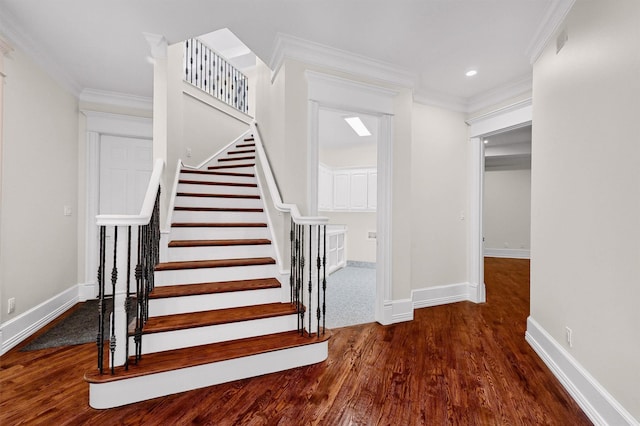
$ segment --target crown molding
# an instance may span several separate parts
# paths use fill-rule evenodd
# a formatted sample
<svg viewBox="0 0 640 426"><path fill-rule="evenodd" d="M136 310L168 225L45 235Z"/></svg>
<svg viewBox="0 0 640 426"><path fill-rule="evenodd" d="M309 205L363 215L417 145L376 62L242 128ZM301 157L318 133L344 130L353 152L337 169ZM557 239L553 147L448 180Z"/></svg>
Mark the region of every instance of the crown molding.
<svg viewBox="0 0 640 426"><path fill-rule="evenodd" d="M505 114L521 111L530 108L532 105L532 98L528 98L523 100L492 111L469 119L464 122L470 126L492 119L501 117L507 115ZM528 121L526 120L523 122L528 123Z"/></svg>
<svg viewBox="0 0 640 426"><path fill-rule="evenodd" d="M84 89L79 95L80 101L91 103L95 103L127 108L132 108L147 111L153 111L153 99L149 97L146 97L106 91L95 89Z"/></svg>
<svg viewBox="0 0 640 426"><path fill-rule="evenodd" d="M349 52L281 33L277 33L269 66L273 72L272 81L277 75L285 59L289 58L303 62L360 76L385 83L408 88L414 88L418 79L417 75L394 65Z"/></svg>
<svg viewBox="0 0 640 426"><path fill-rule="evenodd" d="M81 85L69 75L67 71L49 54L47 50L40 45L34 40L15 25L16 19L5 10L0 9L0 28L2 28L2 35L12 43L14 47L22 51L28 56L48 75L61 86L77 97L81 91Z"/></svg>
<svg viewBox="0 0 640 426"><path fill-rule="evenodd" d="M413 98L414 102L421 104L458 112L467 112L468 107L468 103L467 99L433 91L419 90L414 91Z"/></svg>
<svg viewBox="0 0 640 426"><path fill-rule="evenodd" d="M471 113L498 103L530 91L532 90L533 85L532 74L528 75L508 83L503 84L496 88L486 91L467 100L467 113Z"/></svg>
<svg viewBox="0 0 640 426"><path fill-rule="evenodd" d="M575 0L553 0L547 9L544 17L529 45L526 52L530 59L531 64L535 63L552 36L560 26L575 3Z"/></svg>

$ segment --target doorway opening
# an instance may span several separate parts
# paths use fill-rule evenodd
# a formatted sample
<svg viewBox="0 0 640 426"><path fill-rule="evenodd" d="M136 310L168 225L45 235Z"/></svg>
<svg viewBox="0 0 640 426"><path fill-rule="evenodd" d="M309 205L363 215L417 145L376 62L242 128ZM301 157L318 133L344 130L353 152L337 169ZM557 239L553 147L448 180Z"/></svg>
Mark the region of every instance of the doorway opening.
<svg viewBox="0 0 640 426"><path fill-rule="evenodd" d="M484 257L491 257L528 259L530 255L531 180L531 125L528 125L481 138L484 145L484 178L483 217Z"/></svg>
<svg viewBox="0 0 640 426"><path fill-rule="evenodd" d="M318 179L317 198L318 214L329 218L328 234L328 305L332 307L332 315L328 317L328 327L333 328L375 321L377 234L377 178L379 118L373 115L320 106L318 113ZM354 128L349 124L355 120L363 129Z"/></svg>

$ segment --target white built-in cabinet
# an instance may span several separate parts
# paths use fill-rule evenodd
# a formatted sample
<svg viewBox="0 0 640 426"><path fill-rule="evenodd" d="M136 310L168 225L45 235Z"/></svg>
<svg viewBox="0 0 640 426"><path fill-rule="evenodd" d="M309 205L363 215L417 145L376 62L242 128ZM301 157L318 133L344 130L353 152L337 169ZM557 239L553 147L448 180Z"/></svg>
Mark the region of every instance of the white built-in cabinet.
<svg viewBox="0 0 640 426"><path fill-rule="evenodd" d="M375 211L377 204L377 169L372 167L368 168L333 168L320 164L319 169L318 209L325 211Z"/></svg>

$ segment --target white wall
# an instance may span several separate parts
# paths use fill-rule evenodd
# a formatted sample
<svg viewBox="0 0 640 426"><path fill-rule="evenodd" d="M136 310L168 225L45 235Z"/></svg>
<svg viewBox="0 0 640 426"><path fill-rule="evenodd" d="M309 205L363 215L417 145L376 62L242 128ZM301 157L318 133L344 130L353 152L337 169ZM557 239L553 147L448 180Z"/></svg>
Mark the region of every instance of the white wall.
<svg viewBox="0 0 640 426"><path fill-rule="evenodd" d="M412 183L411 196L411 276L413 289L467 282L467 239L468 183L467 166L468 146L467 129L463 114L414 103L413 108L413 136L411 157Z"/></svg>
<svg viewBox="0 0 640 426"><path fill-rule="evenodd" d="M78 283L77 252L78 205L78 102L74 96L63 89L18 49L5 58L5 77L3 118L2 189L0 244L0 322L11 320ZM16 298L16 311L7 315L7 298ZM71 216L63 216L64 205L72 208Z"/></svg>
<svg viewBox="0 0 640 426"><path fill-rule="evenodd" d="M557 55L554 37L534 65L531 245L531 317L569 357L591 376L638 421L640 417L640 150L638 127L640 107L640 2L633 0L576 2L561 28L567 30L568 42ZM566 325L573 330L573 347L568 346L565 338Z"/></svg>
<svg viewBox="0 0 640 426"><path fill-rule="evenodd" d="M363 144L363 145L340 147L325 147L321 146L319 150L319 158L321 163L334 168L347 167L376 167L377 163L377 144Z"/></svg>
<svg viewBox="0 0 640 426"><path fill-rule="evenodd" d="M368 233L377 231L376 212L364 212L360 213L352 212L321 212L322 215L328 217L330 224L347 225L347 261L376 262L376 239L372 239L368 238Z"/></svg>
<svg viewBox="0 0 640 426"><path fill-rule="evenodd" d="M521 169L519 170L486 170L484 177L484 234L485 240L484 245L486 254L497 253L501 252L505 255L514 250L521 252L530 250L531 169Z"/></svg>

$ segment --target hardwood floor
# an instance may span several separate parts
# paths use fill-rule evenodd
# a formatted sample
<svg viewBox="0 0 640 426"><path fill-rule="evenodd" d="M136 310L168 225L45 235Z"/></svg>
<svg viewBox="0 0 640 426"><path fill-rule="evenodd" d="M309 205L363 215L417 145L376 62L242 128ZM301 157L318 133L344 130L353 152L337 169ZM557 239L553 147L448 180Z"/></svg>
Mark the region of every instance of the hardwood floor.
<svg viewBox="0 0 640 426"><path fill-rule="evenodd" d="M397 425L590 425L589 421L525 341L524 335L529 308L529 261L487 258L486 263L487 304L478 305L466 302L416 310L414 321L388 326L369 324L335 329L329 348L329 359L324 363L156 399L119 408L99 411L88 407L88 384L83 381L84 371L95 367L95 344L21 352L16 348L0 358L0 425L36 424L227 425Z"/></svg>

